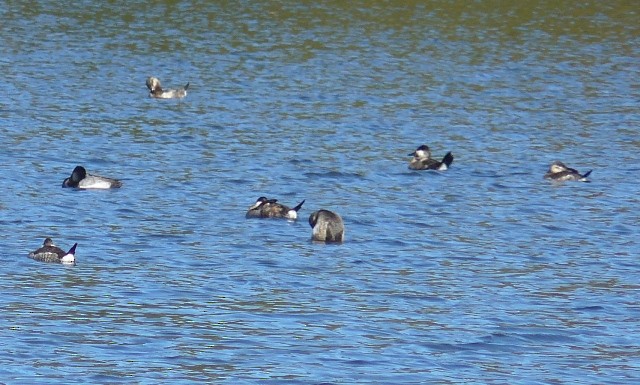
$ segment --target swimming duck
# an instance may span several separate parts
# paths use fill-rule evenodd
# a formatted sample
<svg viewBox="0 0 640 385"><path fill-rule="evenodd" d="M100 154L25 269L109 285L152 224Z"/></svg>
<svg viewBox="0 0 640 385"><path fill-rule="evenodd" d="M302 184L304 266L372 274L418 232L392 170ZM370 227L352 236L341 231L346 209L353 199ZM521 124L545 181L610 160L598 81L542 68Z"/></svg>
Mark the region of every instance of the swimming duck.
<svg viewBox="0 0 640 385"><path fill-rule="evenodd" d="M169 89L163 90L159 79L155 77L150 77L146 80L146 84L150 91L149 96L155 98L165 99L178 98L184 98L187 94L187 90L189 86L188 82L184 87L177 89Z"/></svg>
<svg viewBox="0 0 640 385"><path fill-rule="evenodd" d="M47 262L67 264L75 264L75 252L78 244L76 243L66 252L53 244L52 238L46 238L43 243L44 246L30 253L28 257L43 262Z"/></svg>
<svg viewBox="0 0 640 385"><path fill-rule="evenodd" d="M590 170L584 174L581 174L575 169L567 167L564 163L559 161L556 161L551 164L548 171L544 176L544 178L553 180L558 181L575 181L590 182L587 178L593 170Z"/></svg>
<svg viewBox="0 0 640 385"><path fill-rule="evenodd" d="M326 242L344 242L345 230L342 218L337 214L328 210L321 209L311 214L309 218L309 223L312 228L312 240Z"/></svg>
<svg viewBox="0 0 640 385"><path fill-rule="evenodd" d="M409 168L415 170L438 170L442 171L447 170L452 163L454 158L451 152L448 152L444 157L442 161L440 162L431 158L431 153L429 147L426 145L422 145L413 152L407 155L414 156L409 165Z"/></svg>
<svg viewBox="0 0 640 385"><path fill-rule="evenodd" d="M85 168L81 166L76 166L69 178L64 179L62 187L68 187L84 189L101 189L118 188L122 186L122 182L114 179L88 174L87 173Z"/></svg>
<svg viewBox="0 0 640 385"><path fill-rule="evenodd" d="M246 214L246 218L281 218L293 220L297 220L297 213L305 202L305 200L301 201L299 204L292 208L279 203L277 203L277 199L268 199L265 197L259 197L253 205L248 210Z"/></svg>

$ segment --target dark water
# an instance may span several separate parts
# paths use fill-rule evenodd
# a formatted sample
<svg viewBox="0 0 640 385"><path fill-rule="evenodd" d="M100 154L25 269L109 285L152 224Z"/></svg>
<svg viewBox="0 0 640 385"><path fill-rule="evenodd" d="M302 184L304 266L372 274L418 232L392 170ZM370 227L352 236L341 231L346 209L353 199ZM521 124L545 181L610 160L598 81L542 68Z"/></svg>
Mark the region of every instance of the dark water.
<svg viewBox="0 0 640 385"><path fill-rule="evenodd" d="M0 175L4 180L0 205L0 312L0 384L206 383L233 384L638 384L640 377L639 185L640 19L636 2L589 2L578 5L542 1L508 7L501 2L303 2L220 2L211 6L186 2L76 2L7 2L0 10L0 70L4 92L0 93ZM319 207L338 211L345 219L347 242L342 245L313 244L306 218ZM306 198L299 222L244 220L245 210L262 194L292 205ZM122 179L125 187L112 191L73 191L59 187L77 163L95 173ZM41 264L25 257L48 235L65 247L78 241L77 267ZM427 142L438 158L451 149L457 159L447 173L409 172L407 154ZM549 164L558 158L583 172L593 168L592 183L553 184L541 179ZM151 101L143 82L152 74L174 88L190 81L189 95L182 101Z"/></svg>

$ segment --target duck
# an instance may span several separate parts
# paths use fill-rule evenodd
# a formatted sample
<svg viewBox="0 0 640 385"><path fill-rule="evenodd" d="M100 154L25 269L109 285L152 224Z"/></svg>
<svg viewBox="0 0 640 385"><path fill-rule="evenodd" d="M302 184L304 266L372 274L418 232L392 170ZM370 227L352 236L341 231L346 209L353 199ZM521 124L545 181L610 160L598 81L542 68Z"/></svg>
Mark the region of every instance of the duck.
<svg viewBox="0 0 640 385"><path fill-rule="evenodd" d="M545 179L550 179L556 181L572 181L591 182L586 178L591 174L592 170L590 170L584 174L581 174L575 169L567 167L563 162L559 161L554 161L550 166L548 172L544 176Z"/></svg>
<svg viewBox="0 0 640 385"><path fill-rule="evenodd" d="M176 89L163 89L159 79L155 77L149 77L146 81L146 85L150 91L149 96L154 98L165 99L169 99L176 98L180 99L187 96L187 90L189 86L189 82L183 87Z"/></svg>
<svg viewBox="0 0 640 385"><path fill-rule="evenodd" d="M122 182L118 180L101 176L88 174L83 166L76 166L72 172L70 177L64 179L62 187L67 187L83 189L102 189L119 188L122 186Z"/></svg>
<svg viewBox="0 0 640 385"><path fill-rule="evenodd" d="M343 219L338 214L328 210L321 209L312 213L309 218L309 223L312 228L312 241L325 242L340 243L344 242L345 236L345 231Z"/></svg>
<svg viewBox="0 0 640 385"><path fill-rule="evenodd" d="M52 238L47 237L44 241L42 247L30 253L29 257L37 261L54 263L71 264L75 264L75 254L78 243L75 243L67 252L54 245Z"/></svg>
<svg viewBox="0 0 640 385"><path fill-rule="evenodd" d="M303 200L294 207L292 208L277 202L277 199L269 199L263 196L258 198L254 204L249 208L246 214L246 218L282 218L292 220L296 220L298 216L298 212L306 200Z"/></svg>
<svg viewBox="0 0 640 385"><path fill-rule="evenodd" d="M431 153L430 148L426 145L421 145L412 153L408 154L409 156L413 156L413 158L410 162L408 168L414 170L436 170L443 171L448 169L453 162L454 158L451 152L448 152L440 162L436 160L431 158Z"/></svg>

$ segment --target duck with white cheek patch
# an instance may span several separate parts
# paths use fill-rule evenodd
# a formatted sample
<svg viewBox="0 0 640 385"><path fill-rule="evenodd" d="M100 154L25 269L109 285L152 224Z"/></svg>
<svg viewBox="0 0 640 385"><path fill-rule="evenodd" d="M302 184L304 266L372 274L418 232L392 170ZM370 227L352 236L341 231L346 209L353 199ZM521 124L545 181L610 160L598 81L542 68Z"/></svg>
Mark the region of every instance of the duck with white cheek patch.
<svg viewBox="0 0 640 385"><path fill-rule="evenodd" d="M409 154L409 156L413 156L413 158L410 162L408 168L414 170L436 170L443 171L448 169L451 165L454 159L454 158L451 152L448 152L440 162L436 160L431 158L431 153L430 148L426 145L420 145L414 152Z"/></svg>
<svg viewBox="0 0 640 385"><path fill-rule="evenodd" d="M584 174L581 174L575 169L567 167L564 163L559 161L556 161L551 164L548 171L544 176L545 179L549 179L560 182L565 181L572 181L591 182L586 178L591 174L592 170L590 170Z"/></svg>
<svg viewBox="0 0 640 385"><path fill-rule="evenodd" d="M146 85L150 91L149 96L153 98L164 99L181 99L187 96L187 90L189 86L189 82L183 87L176 89L163 89L159 79L155 77L149 77L146 81Z"/></svg>

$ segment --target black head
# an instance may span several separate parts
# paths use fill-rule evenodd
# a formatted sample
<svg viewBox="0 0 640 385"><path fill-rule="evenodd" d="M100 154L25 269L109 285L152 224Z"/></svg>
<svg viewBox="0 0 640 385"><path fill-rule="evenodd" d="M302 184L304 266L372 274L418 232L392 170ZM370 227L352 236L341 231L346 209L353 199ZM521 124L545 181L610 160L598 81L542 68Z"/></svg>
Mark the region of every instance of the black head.
<svg viewBox="0 0 640 385"><path fill-rule="evenodd" d="M44 246L54 246L53 240L50 238L48 237L44 240L43 245Z"/></svg>
<svg viewBox="0 0 640 385"><path fill-rule="evenodd" d="M70 177L65 179L64 180L62 186L63 187L74 187L72 188L78 187L80 181L86 178L87 173L83 166L78 166L76 167L75 167Z"/></svg>
<svg viewBox="0 0 640 385"><path fill-rule="evenodd" d="M277 202L277 199L269 199L263 196L257 199L256 204L260 203L261 204L265 204L270 203L272 204Z"/></svg>
<svg viewBox="0 0 640 385"><path fill-rule="evenodd" d="M85 168L81 166L76 166L73 171L71 175L71 181L76 183L79 182L85 178L86 178L87 173Z"/></svg>
<svg viewBox="0 0 640 385"><path fill-rule="evenodd" d="M426 145L422 144L424 145L419 146L413 153L407 154L410 156L415 156L417 152L422 151L428 153L430 152L430 148Z"/></svg>
<svg viewBox="0 0 640 385"><path fill-rule="evenodd" d="M249 209L250 210L254 210L259 208L266 204L273 203L274 203L278 200L268 199L264 196L260 196L256 201Z"/></svg>

